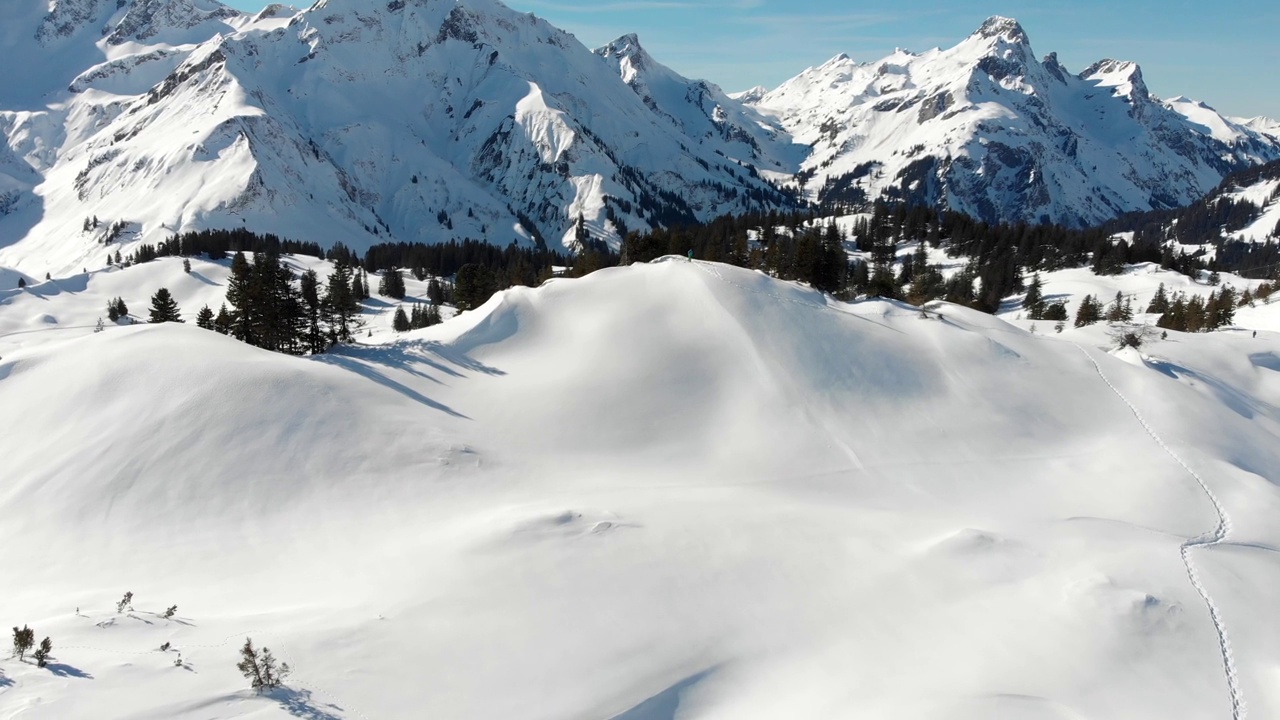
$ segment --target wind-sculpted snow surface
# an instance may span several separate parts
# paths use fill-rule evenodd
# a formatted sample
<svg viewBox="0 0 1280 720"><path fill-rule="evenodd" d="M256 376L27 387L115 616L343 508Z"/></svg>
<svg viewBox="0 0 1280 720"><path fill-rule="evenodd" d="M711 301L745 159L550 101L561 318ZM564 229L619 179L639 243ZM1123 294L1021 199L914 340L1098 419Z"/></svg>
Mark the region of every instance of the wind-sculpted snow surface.
<svg viewBox="0 0 1280 720"><path fill-rule="evenodd" d="M926 718L1231 717L1234 687L1254 718L1280 714L1275 685L1280 494L1271 480L1280 476L1280 337L1270 332L1170 336L1134 359L1106 355L1100 329L1034 335L994 317L943 304L927 312L890 302L839 303L803 287L732 267L670 259L502 293L483 307L435 327L305 360L270 354L188 325L5 335L0 370L0 450L7 468L0 498L7 578L0 618L52 636L61 674L0 659L0 716L62 717L583 718ZM150 264L94 276L56 295L44 284L0 298L4 308L74 322L80 304L116 293L101 282L172 269ZM254 697L234 667L236 646L248 634L298 668L288 693ZM1238 685L1223 680L1226 627ZM184 309L205 290L172 282ZM192 270L218 284L226 278L198 260ZM134 612L114 612L123 591L134 592ZM176 602L179 623L156 614Z"/></svg>

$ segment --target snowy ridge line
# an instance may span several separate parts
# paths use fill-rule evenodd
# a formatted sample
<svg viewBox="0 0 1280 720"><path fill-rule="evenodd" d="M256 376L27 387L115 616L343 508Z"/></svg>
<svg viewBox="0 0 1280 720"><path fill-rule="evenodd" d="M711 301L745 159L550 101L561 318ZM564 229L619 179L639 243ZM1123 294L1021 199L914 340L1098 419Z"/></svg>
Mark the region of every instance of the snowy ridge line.
<svg viewBox="0 0 1280 720"><path fill-rule="evenodd" d="M695 265L711 276L731 286L750 293L776 300L780 302L788 303L815 310L824 310L852 316L878 324L866 317L834 307L827 303L828 297L820 292L824 300L824 304L787 297L772 293L764 292L745 286L723 276L719 271L714 268L714 263L708 261L692 260Z"/></svg>
<svg viewBox="0 0 1280 720"><path fill-rule="evenodd" d="M173 648L180 656L184 649L215 649L224 647L229 643L241 637L250 637L258 631L250 629L232 634L215 644L185 644L180 648ZM85 650L126 655L149 655L160 651L156 649L137 651L111 649L92 646L59 646L60 650ZM308 687L308 692L316 692L335 701L341 701L334 693L313 683L305 683ZM284 645L277 643L277 652L290 667L292 674L295 663L291 661L292 657ZM346 705L340 706L331 701L330 706L341 710L345 713L353 713L364 720L371 720L359 710Z"/></svg>
<svg viewBox="0 0 1280 720"><path fill-rule="evenodd" d="M1214 529L1187 540L1181 545L1180 552L1189 580L1206 605L1217 635L1231 702L1233 720L1243 720L1246 716L1246 707L1235 664L1232 647L1223 616L1220 609L1201 580L1191 555L1191 549L1209 547L1220 544L1226 540L1232 529L1231 519L1222 503L1200 475L1167 445L1136 407L1109 379L1096 359L1083 346L1075 345L1090 361L1098 374L1116 396L1125 403L1150 437L1195 480L1211 502L1218 517L1218 523Z"/></svg>

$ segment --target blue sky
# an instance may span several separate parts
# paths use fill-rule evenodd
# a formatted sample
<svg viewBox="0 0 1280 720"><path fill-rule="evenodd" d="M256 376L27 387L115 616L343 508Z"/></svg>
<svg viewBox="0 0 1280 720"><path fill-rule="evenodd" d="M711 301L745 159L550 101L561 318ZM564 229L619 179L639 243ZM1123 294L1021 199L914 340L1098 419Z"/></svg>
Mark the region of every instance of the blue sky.
<svg viewBox="0 0 1280 720"><path fill-rule="evenodd" d="M506 0L513 9L533 13L574 34L590 48L632 31L655 58L686 76L711 80L732 92L759 84L769 88L843 51L858 61L875 61L899 47L915 51L953 45L972 32L990 15L1012 16L1021 22L1038 57L1053 52L1074 73L1105 57L1139 62L1151 91L1164 98L1182 94L1205 102L1225 113L1238 116L1268 115L1280 119L1280 44L1275 41L1280 24L1280 3L1269 0L1217 0L1211 3L1176 0L1078 0L1073 3L870 0L856 3L840 0ZM232 6L255 11L267 3L263 0L229 0Z"/></svg>

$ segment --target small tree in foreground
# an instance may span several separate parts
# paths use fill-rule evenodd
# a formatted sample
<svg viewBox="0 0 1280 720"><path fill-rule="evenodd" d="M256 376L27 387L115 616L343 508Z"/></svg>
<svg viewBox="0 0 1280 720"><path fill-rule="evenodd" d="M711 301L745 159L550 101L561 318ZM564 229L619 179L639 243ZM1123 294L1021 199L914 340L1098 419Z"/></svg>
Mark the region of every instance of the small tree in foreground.
<svg viewBox="0 0 1280 720"><path fill-rule="evenodd" d="M37 662L37 666L41 668L46 667L48 659L52 650L52 643L50 638L46 637L41 642L39 646L32 655Z"/></svg>
<svg viewBox="0 0 1280 720"><path fill-rule="evenodd" d="M117 604L117 613L123 613L126 608L132 610L131 602L133 598L133 593L130 591L125 593L121 600Z"/></svg>
<svg viewBox="0 0 1280 720"><path fill-rule="evenodd" d="M162 287L152 296L149 322L155 324L170 322L181 323L182 321L177 303L172 297L168 289Z"/></svg>
<svg viewBox="0 0 1280 720"><path fill-rule="evenodd" d="M284 678L292 671L286 662L278 664L268 648L255 649L250 638L246 638L246 642L241 650L241 661L237 664L237 668L250 682L252 688L259 692L275 689L281 686Z"/></svg>
<svg viewBox="0 0 1280 720"><path fill-rule="evenodd" d="M1145 344L1155 339L1157 333L1155 327L1143 324L1138 325L1114 325L1108 330L1108 334L1117 344L1120 349L1131 347L1138 350Z"/></svg>
<svg viewBox="0 0 1280 720"><path fill-rule="evenodd" d="M20 630L16 625L13 629L13 644L14 654L20 660L24 659L25 653L29 651L34 645L34 631L25 625Z"/></svg>

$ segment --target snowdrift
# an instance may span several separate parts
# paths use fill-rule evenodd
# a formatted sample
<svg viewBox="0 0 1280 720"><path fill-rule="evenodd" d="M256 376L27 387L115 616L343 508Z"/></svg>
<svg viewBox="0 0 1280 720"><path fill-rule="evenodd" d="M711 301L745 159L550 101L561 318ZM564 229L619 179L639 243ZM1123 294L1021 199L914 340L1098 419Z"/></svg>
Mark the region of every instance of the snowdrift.
<svg viewBox="0 0 1280 720"><path fill-rule="evenodd" d="M0 359L0 517L7 578L0 619L54 638L58 672L0 660L0 712L31 718L423 717L666 720L670 718L926 718L1231 717L1233 700L1262 718L1279 712L1276 600L1280 458L1280 342L1272 337L1174 335L1131 363L1105 354L1102 333L1030 334L993 317L946 305L922 313L894 302L837 303L811 290L732 267L673 259L505 293L442 326L308 360L269 354L190 326L124 327L15 349ZM256 697L233 667L245 635L297 667L288 691ZM133 612L113 605L126 590L135 593Z"/></svg>

